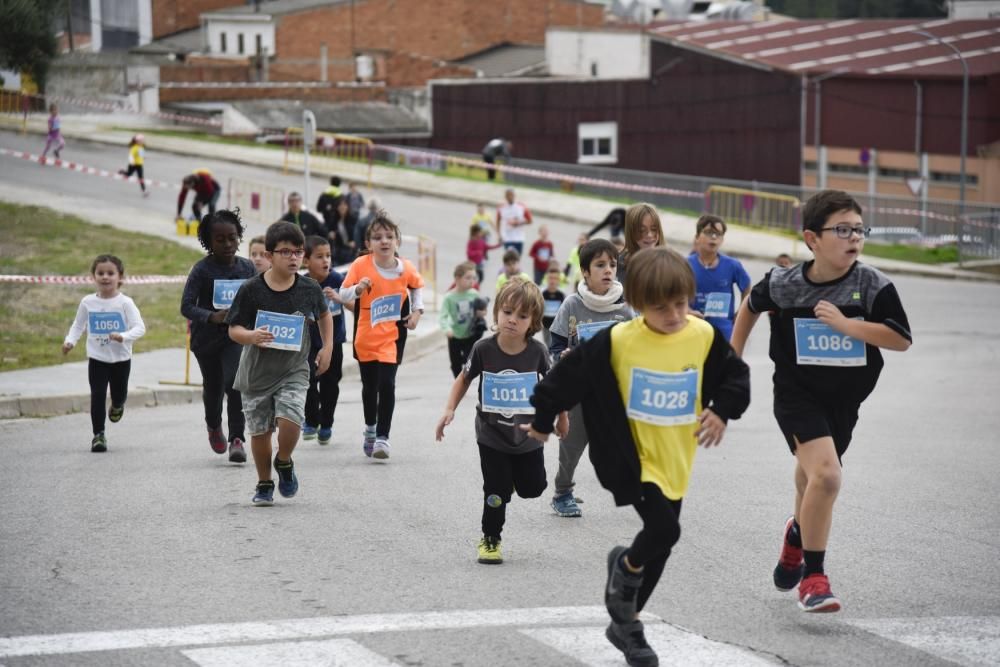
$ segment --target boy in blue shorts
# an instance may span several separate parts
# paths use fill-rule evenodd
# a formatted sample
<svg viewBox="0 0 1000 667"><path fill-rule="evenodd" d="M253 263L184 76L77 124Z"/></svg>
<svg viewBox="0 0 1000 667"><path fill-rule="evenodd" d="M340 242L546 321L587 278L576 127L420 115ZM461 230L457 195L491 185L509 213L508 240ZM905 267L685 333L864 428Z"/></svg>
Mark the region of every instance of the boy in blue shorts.
<svg viewBox="0 0 1000 667"><path fill-rule="evenodd" d="M741 356L750 333L761 312L771 313L770 358L775 362L773 410L776 420L796 460L794 514L785 524L781 553L772 577L778 590L789 591L798 586L799 607L806 612L836 612L842 603L832 592L823 566L835 503L842 479L841 459L851 440L861 404L874 388L884 363L879 348L906 351L912 342L909 324L894 285L883 273L857 261L869 232L863 223L861 206L845 192L824 190L811 197L803 209L803 238L815 259L789 268L774 268L750 291L737 316L731 343Z"/></svg>
<svg viewBox="0 0 1000 667"><path fill-rule="evenodd" d="M697 289L696 296L692 306L692 314L701 316L722 331L728 340L731 336L735 311L732 288L736 286L743 299L748 293L751 281L749 276L740 262L719 252L727 230L726 223L719 217L712 215L702 215L697 222L694 249L687 258L696 277Z"/></svg>
<svg viewBox="0 0 1000 667"><path fill-rule="evenodd" d="M644 524L629 548L618 546L609 551L605 603L612 620L605 633L608 640L624 654L629 665L647 667L658 666L658 656L647 643L638 615L654 590L673 546L680 536L679 514L697 447L717 446L723 437L728 419L738 418L750 402L749 370L718 330L687 312L695 291L695 278L685 258L664 246L641 249L630 257L624 290L627 302L640 314L635 319L606 328L568 354L536 386L531 401L536 410L532 425L523 427L533 437L544 442L553 428L554 415L577 404L583 405L583 418L590 441L590 457L601 485L613 493L616 505L633 505Z"/></svg>
<svg viewBox="0 0 1000 667"><path fill-rule="evenodd" d="M309 364L310 342L306 319L318 322L323 345L316 357L316 375L327 372L333 351L333 325L326 299L316 280L297 274L303 259L305 238L297 225L287 222L271 224L265 235L265 245L272 268L245 281L236 294L226 318L231 339L244 346L233 387L241 392L247 429L251 436L251 448L259 482L252 502L259 506L272 506L274 486L271 473L272 434L278 430L278 452L273 460L279 477L278 491L287 499L296 495L299 486L291 456L299 439L310 375Z"/></svg>

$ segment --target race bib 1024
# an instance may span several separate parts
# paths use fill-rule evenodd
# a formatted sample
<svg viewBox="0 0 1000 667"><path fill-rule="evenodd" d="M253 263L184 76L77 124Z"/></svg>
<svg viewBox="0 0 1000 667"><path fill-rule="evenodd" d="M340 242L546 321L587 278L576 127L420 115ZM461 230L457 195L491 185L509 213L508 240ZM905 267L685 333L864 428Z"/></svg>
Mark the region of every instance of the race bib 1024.
<svg viewBox="0 0 1000 667"><path fill-rule="evenodd" d="M398 321L401 317L402 294L390 294L372 300L370 308L370 320L373 327L381 323Z"/></svg>

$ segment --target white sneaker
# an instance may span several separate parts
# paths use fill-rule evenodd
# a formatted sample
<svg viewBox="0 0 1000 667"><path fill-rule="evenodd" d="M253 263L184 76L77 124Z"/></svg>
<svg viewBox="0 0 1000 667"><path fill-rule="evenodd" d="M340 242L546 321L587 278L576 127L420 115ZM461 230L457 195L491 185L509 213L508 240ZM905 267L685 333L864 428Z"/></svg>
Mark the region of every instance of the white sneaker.
<svg viewBox="0 0 1000 667"><path fill-rule="evenodd" d="M389 453L391 448L388 440L383 438L377 438L374 443L372 456L376 459L385 460L389 458Z"/></svg>

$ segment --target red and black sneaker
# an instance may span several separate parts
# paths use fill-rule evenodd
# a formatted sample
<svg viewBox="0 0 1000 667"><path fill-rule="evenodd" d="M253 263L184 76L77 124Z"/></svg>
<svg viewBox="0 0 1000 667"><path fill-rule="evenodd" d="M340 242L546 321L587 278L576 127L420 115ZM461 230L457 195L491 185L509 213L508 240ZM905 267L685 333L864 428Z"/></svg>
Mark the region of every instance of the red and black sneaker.
<svg viewBox="0 0 1000 667"><path fill-rule="evenodd" d="M804 578L799 586L799 608L808 613L828 613L840 611L841 607L841 602L831 591L828 577L824 574L812 574Z"/></svg>
<svg viewBox="0 0 1000 667"><path fill-rule="evenodd" d="M215 429L209 428L208 431L208 437L210 446L213 451L218 454L225 454L227 450L228 444L225 435L220 427Z"/></svg>
<svg viewBox="0 0 1000 667"><path fill-rule="evenodd" d="M801 547L795 547L789 544L788 537L794 523L794 517L788 517L783 535L783 543L778 563L773 572L774 585L781 591L789 591L795 588L802 578L804 571L803 551Z"/></svg>

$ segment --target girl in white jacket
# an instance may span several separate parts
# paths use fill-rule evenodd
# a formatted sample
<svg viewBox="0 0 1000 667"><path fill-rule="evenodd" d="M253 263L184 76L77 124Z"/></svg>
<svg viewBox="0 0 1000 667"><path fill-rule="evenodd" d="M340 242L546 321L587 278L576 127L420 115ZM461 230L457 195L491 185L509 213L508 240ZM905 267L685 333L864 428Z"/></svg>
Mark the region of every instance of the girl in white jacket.
<svg viewBox="0 0 1000 667"><path fill-rule="evenodd" d="M91 445L91 452L105 452L107 448L105 433L105 412L107 392L110 385L112 403L107 415L112 424L120 421L124 412L132 354L132 343L145 334L145 325L133 300L119 291L124 277L123 261L114 255L100 255L92 262L91 273L98 288L97 293L88 295L82 299L75 318L61 349L65 355L74 347L83 333L87 332L88 375L91 391L91 416L94 436Z"/></svg>

